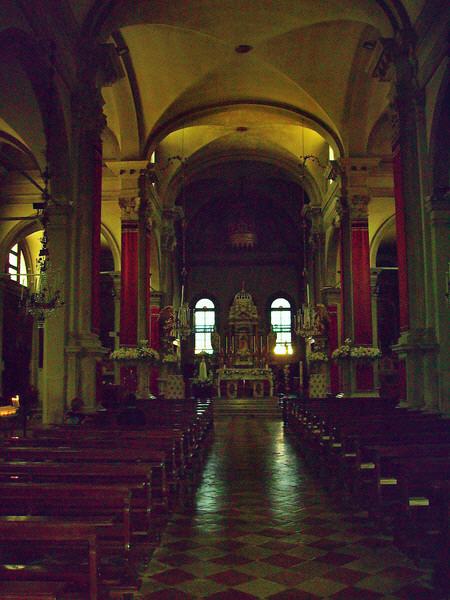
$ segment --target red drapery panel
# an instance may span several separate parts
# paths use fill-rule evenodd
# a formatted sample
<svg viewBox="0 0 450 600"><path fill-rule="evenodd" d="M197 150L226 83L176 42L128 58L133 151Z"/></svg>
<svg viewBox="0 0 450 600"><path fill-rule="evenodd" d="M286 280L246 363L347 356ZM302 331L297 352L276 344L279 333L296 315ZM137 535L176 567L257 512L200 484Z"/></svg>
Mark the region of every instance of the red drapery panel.
<svg viewBox="0 0 450 600"><path fill-rule="evenodd" d="M357 222L352 222L352 271L353 293L354 340L355 345L363 344L368 345L372 345L372 320L371 301L370 278L369 242L368 231L368 226L367 221Z"/></svg>
<svg viewBox="0 0 450 600"><path fill-rule="evenodd" d="M122 222L122 245L121 268L121 292L120 315L120 341L121 345L137 345L137 339L138 292L138 227L136 221Z"/></svg>

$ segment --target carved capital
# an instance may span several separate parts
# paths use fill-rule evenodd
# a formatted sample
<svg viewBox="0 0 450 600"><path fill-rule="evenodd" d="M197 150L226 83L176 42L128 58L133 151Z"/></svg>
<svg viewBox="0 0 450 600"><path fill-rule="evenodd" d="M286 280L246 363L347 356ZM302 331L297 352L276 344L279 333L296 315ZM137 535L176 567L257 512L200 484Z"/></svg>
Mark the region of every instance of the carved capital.
<svg viewBox="0 0 450 600"><path fill-rule="evenodd" d="M163 211L163 219L168 222L171 221L172 223L183 218L184 218L184 212L182 207L178 206L174 206L169 208L165 208Z"/></svg>
<svg viewBox="0 0 450 600"><path fill-rule="evenodd" d="M352 220L366 220L368 217L368 206L370 199L368 196L359 195L355 195L350 198L349 204L350 216Z"/></svg>
<svg viewBox="0 0 450 600"><path fill-rule="evenodd" d="M131 221L138 220L139 216L139 198L119 198L119 204L121 211L121 219L127 221Z"/></svg>
<svg viewBox="0 0 450 600"><path fill-rule="evenodd" d="M174 227L173 222L166 222L162 224L161 237L161 247L163 252L168 253L173 252L176 246L176 236Z"/></svg>
<svg viewBox="0 0 450 600"><path fill-rule="evenodd" d="M86 83L81 83L73 94L71 99L72 105L72 109L75 119L83 130L99 137L107 124L106 117L103 112L104 101L100 90L94 84Z"/></svg>

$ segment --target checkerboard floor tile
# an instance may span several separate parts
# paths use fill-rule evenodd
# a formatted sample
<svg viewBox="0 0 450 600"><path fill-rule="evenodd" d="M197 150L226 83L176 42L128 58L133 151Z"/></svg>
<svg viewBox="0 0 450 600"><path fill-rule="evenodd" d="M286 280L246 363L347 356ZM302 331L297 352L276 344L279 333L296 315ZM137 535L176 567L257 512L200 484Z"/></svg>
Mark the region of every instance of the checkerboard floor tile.
<svg viewBox="0 0 450 600"><path fill-rule="evenodd" d="M215 439L191 508L174 514L146 570L143 574L142 598L146 600L191 599L238 600L266 598L272 600L311 600L322 598L349 600L395 599L416 600L438 600L437 592L431 588L431 571L415 565L394 547L390 538L381 534L366 520L365 515L345 512L333 501L304 467L302 460L280 422L274 420L243 417L224 417L216 419Z"/></svg>

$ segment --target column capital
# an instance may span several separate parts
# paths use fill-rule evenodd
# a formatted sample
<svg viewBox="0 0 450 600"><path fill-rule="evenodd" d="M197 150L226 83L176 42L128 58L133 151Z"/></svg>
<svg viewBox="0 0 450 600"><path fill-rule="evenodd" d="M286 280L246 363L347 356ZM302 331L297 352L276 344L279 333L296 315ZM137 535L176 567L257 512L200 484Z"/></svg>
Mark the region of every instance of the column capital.
<svg viewBox="0 0 450 600"><path fill-rule="evenodd" d="M180 206L174 206L172 207L164 208L163 211L162 215L164 220L166 221L170 221L174 222L183 218L184 218L184 212L182 207Z"/></svg>
<svg viewBox="0 0 450 600"><path fill-rule="evenodd" d="M321 289L322 298L326 306L335 305L341 302L341 289L338 287L330 286L326 286Z"/></svg>
<svg viewBox="0 0 450 600"><path fill-rule="evenodd" d="M322 210L320 206L308 204L303 206L302 213L302 217L310 221L314 232L322 230L323 218Z"/></svg>
<svg viewBox="0 0 450 600"><path fill-rule="evenodd" d="M368 205L370 200L369 196L365 195L352 195L349 200L349 209L350 217L352 221L362 221L368 219Z"/></svg>
<svg viewBox="0 0 450 600"><path fill-rule="evenodd" d="M139 217L139 207L140 203L138 197L127 197L125 198L119 198L119 204L121 211L121 221L137 221Z"/></svg>
<svg viewBox="0 0 450 600"><path fill-rule="evenodd" d="M80 125L84 130L92 133L100 138L101 134L107 123L106 117L103 111L104 101L100 90L94 83L86 82L82 82L76 88L72 94L71 103L74 116Z"/></svg>

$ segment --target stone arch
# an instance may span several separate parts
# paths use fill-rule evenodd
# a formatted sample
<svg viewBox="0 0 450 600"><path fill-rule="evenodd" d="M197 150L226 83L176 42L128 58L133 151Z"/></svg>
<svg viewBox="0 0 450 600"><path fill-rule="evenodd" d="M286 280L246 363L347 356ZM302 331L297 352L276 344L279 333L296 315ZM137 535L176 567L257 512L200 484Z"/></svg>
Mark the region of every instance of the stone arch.
<svg viewBox="0 0 450 600"><path fill-rule="evenodd" d="M104 238L113 256L114 264L114 268L116 271L120 271L121 261L121 256L118 242L117 241L113 234L107 226L103 222L101 225L101 234Z"/></svg>
<svg viewBox="0 0 450 600"><path fill-rule="evenodd" d="M386 237L386 235L392 233L393 229L395 232L395 214L393 214L384 221L379 227L372 238L370 245L370 267L376 267L377 261L377 257L380 246Z"/></svg>
<svg viewBox="0 0 450 600"><path fill-rule="evenodd" d="M339 254L339 248L340 232L337 227L332 226L332 227L326 241L325 260L325 286L330 287L335 287L337 283L337 278Z"/></svg>

